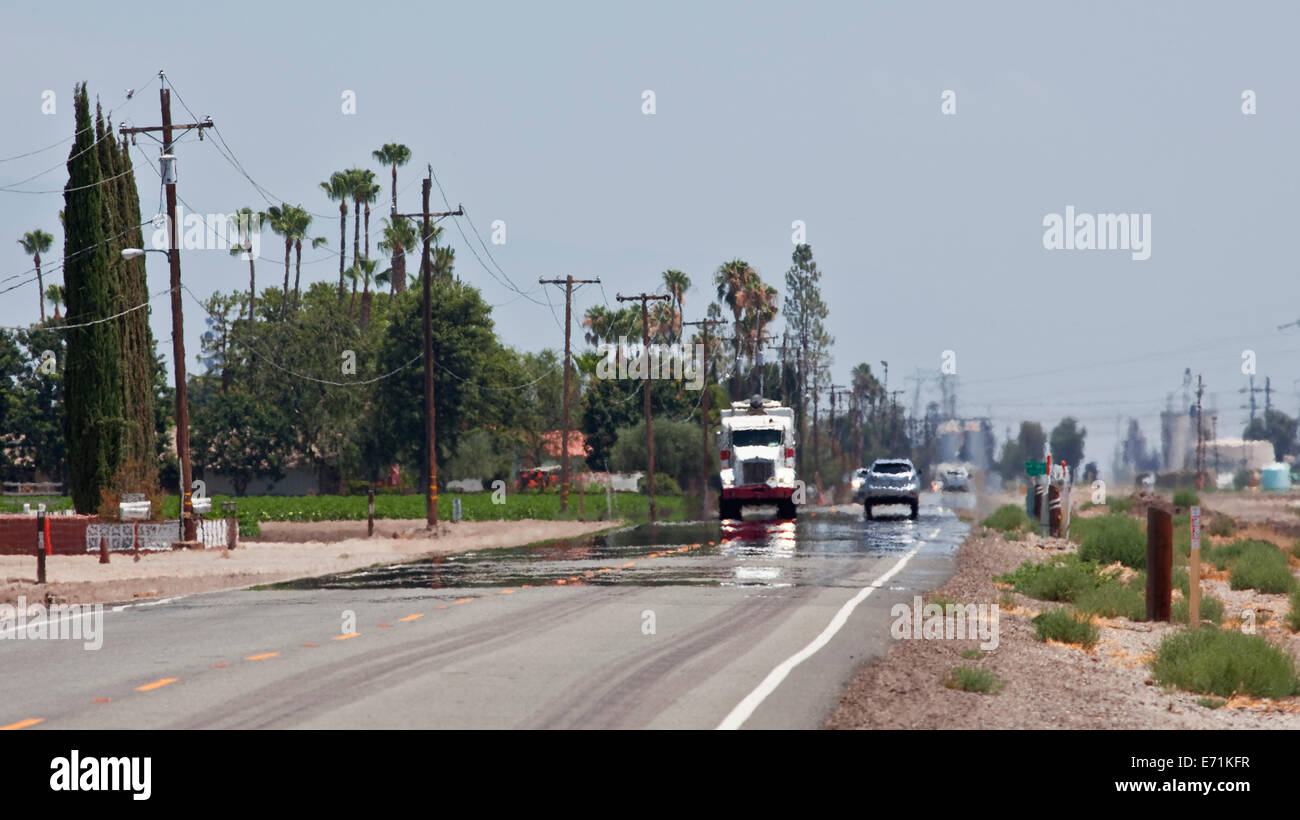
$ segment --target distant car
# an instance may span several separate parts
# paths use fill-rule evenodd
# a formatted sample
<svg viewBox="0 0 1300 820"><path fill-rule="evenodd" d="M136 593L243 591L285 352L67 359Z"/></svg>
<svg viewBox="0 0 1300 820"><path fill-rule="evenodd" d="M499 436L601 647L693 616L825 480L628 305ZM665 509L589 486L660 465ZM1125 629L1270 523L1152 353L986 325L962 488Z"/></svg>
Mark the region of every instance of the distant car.
<svg viewBox="0 0 1300 820"><path fill-rule="evenodd" d="M914 520L918 517L919 506L920 478L912 461L905 459L878 459L867 469L859 488L855 489L855 500L860 498L864 506L865 518L873 520L873 507L887 505L906 505L910 508L909 517Z"/></svg>
<svg viewBox="0 0 1300 820"><path fill-rule="evenodd" d="M964 466L952 466L941 470L940 479L943 491L969 491L970 473Z"/></svg>

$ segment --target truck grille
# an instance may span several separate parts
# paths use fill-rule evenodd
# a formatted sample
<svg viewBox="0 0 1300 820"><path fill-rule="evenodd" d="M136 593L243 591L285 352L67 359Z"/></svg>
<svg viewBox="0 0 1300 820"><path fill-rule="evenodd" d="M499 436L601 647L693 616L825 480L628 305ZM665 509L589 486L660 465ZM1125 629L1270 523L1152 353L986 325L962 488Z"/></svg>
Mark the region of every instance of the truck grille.
<svg viewBox="0 0 1300 820"><path fill-rule="evenodd" d="M760 484L764 483L774 475L774 463L770 460L753 460L742 463L742 479L744 485Z"/></svg>

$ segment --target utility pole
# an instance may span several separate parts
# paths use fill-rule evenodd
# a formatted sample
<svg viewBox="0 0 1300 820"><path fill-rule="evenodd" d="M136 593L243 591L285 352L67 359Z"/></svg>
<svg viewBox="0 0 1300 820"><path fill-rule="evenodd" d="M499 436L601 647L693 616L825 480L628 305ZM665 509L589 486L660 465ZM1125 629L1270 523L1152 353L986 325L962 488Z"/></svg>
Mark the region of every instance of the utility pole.
<svg viewBox="0 0 1300 820"><path fill-rule="evenodd" d="M426 437L427 438L426 471L428 478L428 490L426 494L426 523L432 529L438 522L437 493L436 429L434 399L433 349L431 323L431 277L432 273L431 244L432 232L430 219L463 215L463 207L458 206L457 211L430 213L429 208L432 172L430 164L428 168L428 175L422 182L422 212L415 214L403 214L399 216L410 218L421 218L423 222L423 245L421 267L423 306L422 312L424 348Z"/></svg>
<svg viewBox="0 0 1300 820"><path fill-rule="evenodd" d="M835 462L838 470L843 473L843 459L844 451L841 446L839 456L835 456L835 438L836 434L835 425L835 415L837 399L842 399L847 386L830 384L831 396L830 430L831 442L831 452L832 458Z"/></svg>
<svg viewBox="0 0 1300 820"><path fill-rule="evenodd" d="M701 413L702 427L701 517L707 516L709 512L708 500L709 478L711 464L709 440L710 420L710 400L709 361L711 345L709 335L710 328L715 325L724 324L723 320L706 320L692 322L683 322L683 326L698 326L702 328L704 349L703 364L703 389L705 393L702 397Z"/></svg>
<svg viewBox="0 0 1300 820"><path fill-rule="evenodd" d="M162 156L164 163L163 178L165 182L169 228L168 251L171 298L173 349L175 381L176 446L180 469L182 507L181 516L181 541L191 542L196 539L196 525L193 514L191 487L192 476L189 441L189 423L183 329L183 304L181 292L180 233L177 221L177 205L175 159L172 153L174 131L186 132L196 128L201 140L204 128L214 127L210 117L199 123L176 125L172 123L170 105L170 89L166 87L165 74L160 70L161 126L119 128L119 133L125 135L158 131L162 132Z"/></svg>
<svg viewBox="0 0 1300 820"><path fill-rule="evenodd" d="M599 278L590 280L580 279L575 280L572 275L567 275L565 279L546 280L539 277L539 284L565 285L565 316L564 367L562 407L563 416L561 434L561 481L560 508L561 512L566 512L569 488L569 451L568 444L570 420L569 410L571 367L570 331L571 325L571 300L574 284L601 283Z"/></svg>
<svg viewBox="0 0 1300 820"><path fill-rule="evenodd" d="M1247 405L1242 405L1240 409L1249 409L1250 413L1249 420L1251 422L1255 421L1257 406L1255 397L1255 393L1264 392L1263 388L1256 388L1254 385L1254 375L1249 376L1249 386L1238 390L1239 393L1248 393L1249 400Z"/></svg>
<svg viewBox="0 0 1300 820"><path fill-rule="evenodd" d="M1196 403L1197 444L1196 457L1196 484L1198 491L1204 489L1205 448L1202 409L1203 386L1202 377L1198 374L1197 380Z"/></svg>
<svg viewBox="0 0 1300 820"><path fill-rule="evenodd" d="M651 408L651 398L649 358L648 301L666 301L672 298L668 295L657 295L644 293L638 295L626 297L617 294L617 302L641 301L643 347L642 354L644 370L643 386L644 398L644 413L646 425L647 453L647 487L649 499L649 517L651 524L657 520L654 488L654 439Z"/></svg>

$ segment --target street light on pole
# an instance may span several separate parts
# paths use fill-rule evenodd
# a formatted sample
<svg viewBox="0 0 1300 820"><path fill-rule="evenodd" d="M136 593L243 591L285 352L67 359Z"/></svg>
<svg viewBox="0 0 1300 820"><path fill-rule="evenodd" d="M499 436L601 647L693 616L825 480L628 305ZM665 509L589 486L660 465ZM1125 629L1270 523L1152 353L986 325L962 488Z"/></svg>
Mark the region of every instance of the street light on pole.
<svg viewBox="0 0 1300 820"><path fill-rule="evenodd" d="M149 252L165 254L170 263L172 278L173 345L176 399L176 447L180 470L180 495L181 541L193 541L196 534L189 482L191 476L188 428L188 407L185 372L183 338L183 314L180 297L179 258L173 255L171 248L160 249L123 248L120 257L128 260L140 257Z"/></svg>

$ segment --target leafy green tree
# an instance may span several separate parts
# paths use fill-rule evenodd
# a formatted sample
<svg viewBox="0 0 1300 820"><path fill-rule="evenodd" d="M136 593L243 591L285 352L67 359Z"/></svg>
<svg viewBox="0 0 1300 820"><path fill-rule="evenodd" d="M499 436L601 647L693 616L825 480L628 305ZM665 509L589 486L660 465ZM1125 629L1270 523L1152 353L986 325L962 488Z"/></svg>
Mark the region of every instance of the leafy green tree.
<svg viewBox="0 0 1300 820"><path fill-rule="evenodd" d="M797 424L802 436L807 427L807 406L810 396L815 403L820 396L820 387L823 382L822 369L830 365L829 349L835 340L824 327L829 310L822 297L819 284L821 274L816 265L810 244L801 244L796 247L792 255L792 267L786 272L785 315L791 341L795 348L799 385L796 410ZM800 473L804 473L806 469L804 454L809 448L802 446L799 450Z"/></svg>
<svg viewBox="0 0 1300 820"><path fill-rule="evenodd" d="M63 336L54 321L44 326L16 332L11 338L0 330L0 398L0 470L13 479L33 479L38 474L49 476L51 480L61 482L67 479L67 450L65 432L65 403L62 389L63 375L60 365L66 359ZM43 367L45 351L50 351L56 369L50 374Z"/></svg>
<svg viewBox="0 0 1300 820"><path fill-rule="evenodd" d="M498 423L503 406L514 399L496 388L505 386L511 370L509 358L496 339L489 307L477 289L460 282L442 282L435 279L432 283L431 326L436 365L434 369L435 409L438 462L440 466L455 450L466 429ZM373 441L368 460L373 471L381 464L399 463L418 470L426 487L425 463L424 374L419 362L424 350L420 294L412 289L394 298L384 333L378 343L375 371L394 375L377 382L368 432Z"/></svg>
<svg viewBox="0 0 1300 820"><path fill-rule="evenodd" d="M1246 426L1243 432L1243 439L1252 440L1269 440L1274 446L1275 458L1279 460L1285 456L1296 453L1297 420L1278 410L1269 408L1262 417L1257 417Z"/></svg>
<svg viewBox="0 0 1300 820"><path fill-rule="evenodd" d="M230 477L238 495L243 495L251 479L258 477L274 480L282 478L288 454L286 444L292 439L288 423L277 404L241 391L228 391L214 394L210 400L195 409L192 421L192 455L196 468L206 473L210 470Z"/></svg>
<svg viewBox="0 0 1300 820"><path fill-rule="evenodd" d="M1077 420L1072 417L1066 417L1052 430L1050 438L1051 450L1055 460L1064 462L1069 466L1071 477L1075 476L1082 466L1086 428L1079 426Z"/></svg>
<svg viewBox="0 0 1300 820"><path fill-rule="evenodd" d="M656 474L671 475L680 487L698 483L701 459L700 450L700 427L698 423L665 419L655 419L654 426ZM644 420L634 425L618 429L610 455L610 468L621 472L644 471L647 466L647 439Z"/></svg>
<svg viewBox="0 0 1300 820"><path fill-rule="evenodd" d="M109 484L119 463L123 416L120 347L115 323L100 320L111 316L112 300L108 252L103 227L102 175L97 152L85 84L78 85L74 92L75 136L67 164L69 178L65 188L65 228L64 271L68 323L94 323L67 330L67 350L63 364L66 395L66 439L68 443L69 490L76 510L86 515L95 512L101 503L100 488Z"/></svg>

